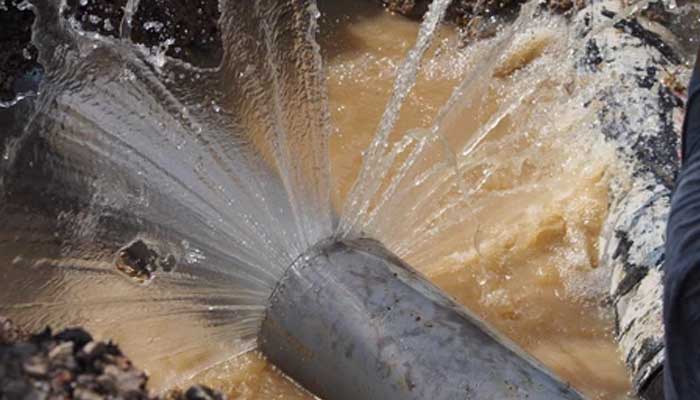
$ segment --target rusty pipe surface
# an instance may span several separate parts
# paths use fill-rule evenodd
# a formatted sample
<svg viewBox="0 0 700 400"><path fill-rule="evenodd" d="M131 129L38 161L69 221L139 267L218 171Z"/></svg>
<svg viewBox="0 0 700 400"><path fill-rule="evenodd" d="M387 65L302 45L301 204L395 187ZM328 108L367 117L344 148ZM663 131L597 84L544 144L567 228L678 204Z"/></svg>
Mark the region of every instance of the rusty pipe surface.
<svg viewBox="0 0 700 400"><path fill-rule="evenodd" d="M579 399L583 397L510 342L499 336L477 317L458 304L376 241L360 239L351 241L325 243L317 246L298 259L289 269L272 294L259 341L262 351L274 364L313 393L327 400L373 399L392 400L428 399L432 400L455 399L523 399L534 400Z"/></svg>

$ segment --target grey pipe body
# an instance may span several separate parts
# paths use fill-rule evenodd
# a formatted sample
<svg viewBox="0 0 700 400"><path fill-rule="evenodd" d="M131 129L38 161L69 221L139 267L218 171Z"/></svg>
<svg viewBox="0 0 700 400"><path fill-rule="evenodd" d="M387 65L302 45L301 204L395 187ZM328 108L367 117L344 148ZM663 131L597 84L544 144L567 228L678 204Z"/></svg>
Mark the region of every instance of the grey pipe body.
<svg viewBox="0 0 700 400"><path fill-rule="evenodd" d="M554 377L535 361L508 341L499 337L483 323L375 241L363 240L326 243L311 250L291 266L273 293L259 340L262 351L278 367L313 393L327 400L492 399L496 400L519 399L537 400L582 399L581 395Z"/></svg>

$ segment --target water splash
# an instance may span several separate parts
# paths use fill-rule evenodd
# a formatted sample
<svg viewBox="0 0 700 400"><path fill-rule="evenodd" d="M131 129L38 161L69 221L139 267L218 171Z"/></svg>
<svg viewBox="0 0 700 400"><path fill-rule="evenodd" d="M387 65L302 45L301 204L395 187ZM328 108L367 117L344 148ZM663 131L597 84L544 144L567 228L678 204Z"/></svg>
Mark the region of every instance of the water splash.
<svg viewBox="0 0 700 400"><path fill-rule="evenodd" d="M0 125L11 127L1 139L0 184L1 205L0 262L13 290L0 290L0 313L11 314L31 326L81 324L100 335L116 339L139 364L159 372L161 388L208 366L254 348L256 336L270 292L291 262L309 247L326 237L365 235L381 239L389 249L426 270L448 257L488 248L472 206L480 196L516 198L538 192L542 184L532 181L517 189L496 179L505 170L526 176L527 162L539 156L535 150L500 165L494 155L501 149L518 146L522 136L507 134L513 131L557 129L558 122L551 119L551 86L564 91L538 57L550 46L566 46L556 38L558 25L536 31L520 49L513 33L536 23L528 13L489 44L488 56L471 67L431 127L403 132L395 128L449 0L434 1L422 25L415 45L398 69L393 91L375 135L365 153L361 171L338 217L330 204L331 184L328 155L329 115L320 53L315 39L318 11L314 3L227 0L221 3L222 60L216 68L198 68L160 53L154 56L129 42L130 21L139 1L129 1L119 39L83 34L64 20L55 5L37 1L37 45L47 73L40 98L0 112ZM135 282L115 267L126 246L139 240L150 244L158 257L174 257L173 271L147 267L153 277ZM529 68L532 79L517 81L518 71ZM473 129L467 130L455 121L474 120ZM541 102L540 111L531 111L530 102ZM566 161L566 152L547 171ZM144 338L133 332L150 332Z"/></svg>
<svg viewBox="0 0 700 400"><path fill-rule="evenodd" d="M357 234L358 230L358 219L365 215L380 185L385 178L388 165L381 161L389 144L388 140L398 118L402 105L415 83L421 60L429 46L437 28L441 23L451 0L438 0L431 3L420 29L416 43L407 56L397 71L392 95L385 109L376 134L364 154L364 166L346 202L342 213L343 217L338 230L338 236L342 237Z"/></svg>
<svg viewBox="0 0 700 400"><path fill-rule="evenodd" d="M200 69L160 54L161 62L125 39L84 34L62 16L59 4L36 1L36 43L46 74L40 98L0 112L0 120L9 128L1 139L3 158L1 163L3 232L0 242L0 263L14 290L2 290L0 312L15 316L32 328L81 324L100 335L117 339L146 369L172 366L157 384L169 384L180 377L253 348L268 296L287 267L302 252L333 232L327 156L328 116L320 57L314 37L318 12L313 4L258 1L253 5L222 1L221 29L227 44L220 67ZM156 253L175 258L174 270L152 269L144 282L130 279L115 266L124 247L137 240L153 244ZM148 332L148 337L137 337L133 332Z"/></svg>

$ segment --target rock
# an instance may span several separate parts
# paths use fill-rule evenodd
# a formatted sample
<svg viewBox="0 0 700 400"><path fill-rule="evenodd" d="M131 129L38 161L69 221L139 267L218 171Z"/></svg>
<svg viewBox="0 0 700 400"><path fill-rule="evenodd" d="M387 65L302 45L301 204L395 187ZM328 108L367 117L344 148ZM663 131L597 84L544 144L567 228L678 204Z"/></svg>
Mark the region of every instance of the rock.
<svg viewBox="0 0 700 400"><path fill-rule="evenodd" d="M49 367L48 362L43 356L39 355L35 355L28 358L22 364L22 368L25 373L33 377L45 377L49 371Z"/></svg>
<svg viewBox="0 0 700 400"><path fill-rule="evenodd" d="M95 400L113 399L146 400L168 399L173 400L225 400L224 395L212 389L199 385L194 386L185 392L175 391L162 397L151 395L147 388L147 375L134 367L128 359L114 343L94 341L88 332L80 328L67 329L54 335L48 328L38 334L30 336L25 335L7 319L0 316L0 337L4 338L0 345L0 399L72 399Z"/></svg>
<svg viewBox="0 0 700 400"><path fill-rule="evenodd" d="M174 256L170 255L160 255L155 247L139 239L133 242L119 251L116 266L118 269L130 277L143 282L151 279L154 273L159 270L166 272L170 272L174 267L176 262Z"/></svg>
<svg viewBox="0 0 700 400"><path fill-rule="evenodd" d="M116 346L108 344L101 346L94 344L90 335L82 329L69 329L53 335L49 328L24 340L7 341L0 346L0 363L3 367L0 371L0 395L4 394L11 398L120 398L137 400L150 398L146 389L147 376L129 363L119 363L125 357ZM90 357L82 356L88 347L93 350ZM96 348L105 349L98 354ZM11 388L12 395L4 388Z"/></svg>
<svg viewBox="0 0 700 400"><path fill-rule="evenodd" d="M78 347L82 347L89 343L93 340L92 336L87 332L81 328L70 328L60 332L55 336L57 340L62 341L67 341L72 343Z"/></svg>
<svg viewBox="0 0 700 400"><path fill-rule="evenodd" d="M12 323L12 321L7 318L0 316L0 345L13 343L17 341L26 336L21 330Z"/></svg>
<svg viewBox="0 0 700 400"><path fill-rule="evenodd" d="M185 400L224 400L224 396L222 394L211 389L200 385L195 385L188 389L185 393Z"/></svg>
<svg viewBox="0 0 700 400"><path fill-rule="evenodd" d="M224 400L227 398L222 393L201 385L194 385L185 391L179 390L175 390L168 392L162 400Z"/></svg>

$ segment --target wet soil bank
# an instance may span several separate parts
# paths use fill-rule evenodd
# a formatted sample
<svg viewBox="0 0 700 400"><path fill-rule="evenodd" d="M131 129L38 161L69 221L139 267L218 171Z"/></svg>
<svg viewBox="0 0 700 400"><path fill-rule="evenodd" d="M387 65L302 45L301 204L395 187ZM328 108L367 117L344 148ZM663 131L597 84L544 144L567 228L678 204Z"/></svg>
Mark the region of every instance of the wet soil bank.
<svg viewBox="0 0 700 400"><path fill-rule="evenodd" d="M23 331L6 318L0 316L0 398L20 399L66 398L79 400L108 399L150 400L222 400L226 397L215 390L199 385L193 386L184 391L173 391L161 396L153 396L147 389L148 378L146 374L135 367L115 343L95 341L89 333L80 328L68 329L55 333L48 327L40 333L29 334Z"/></svg>

